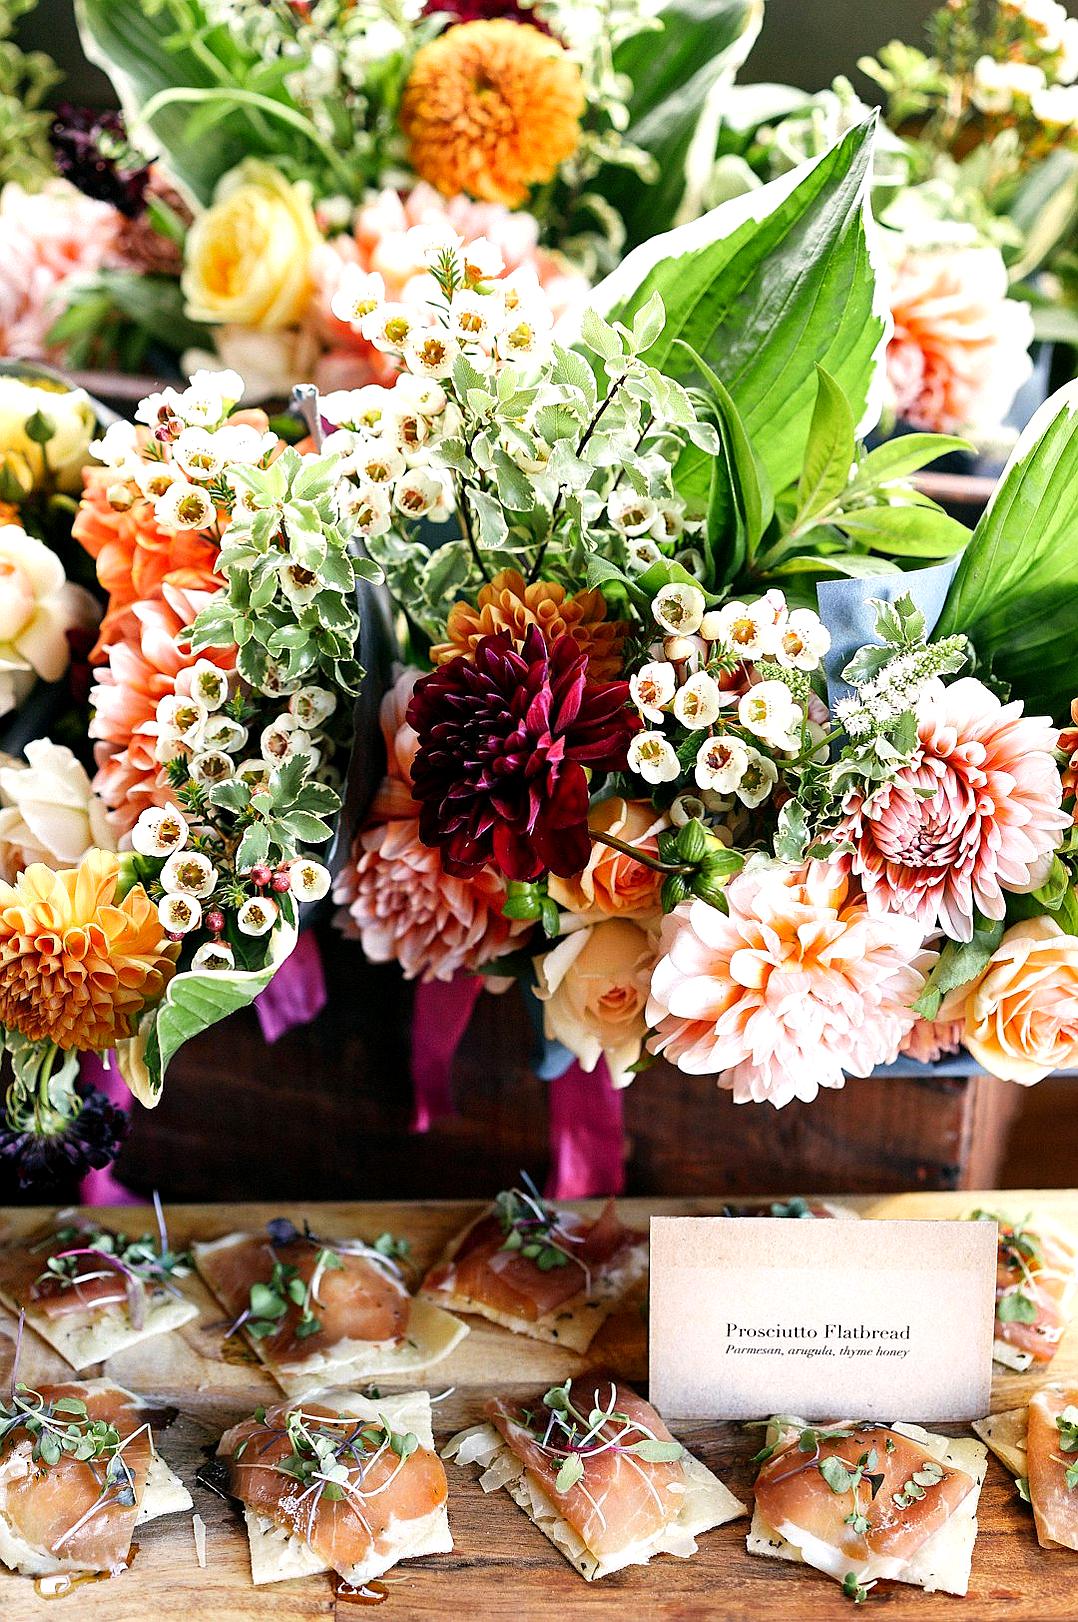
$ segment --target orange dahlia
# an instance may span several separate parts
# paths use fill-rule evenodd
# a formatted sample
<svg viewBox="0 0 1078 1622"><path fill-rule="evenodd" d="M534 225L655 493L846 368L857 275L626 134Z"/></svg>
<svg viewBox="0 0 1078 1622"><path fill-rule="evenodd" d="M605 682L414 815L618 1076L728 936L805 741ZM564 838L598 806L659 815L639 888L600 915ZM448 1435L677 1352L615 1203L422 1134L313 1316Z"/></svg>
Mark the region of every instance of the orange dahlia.
<svg viewBox="0 0 1078 1622"><path fill-rule="evenodd" d="M0 1023L34 1041L49 1041L66 1050L105 1050L130 1034L135 1016L161 994L173 972L179 946L166 940L156 909L141 886L134 887L119 902L116 897L121 862L115 855L95 848L87 854L77 868L55 872L42 864L32 864L12 885L0 884Z"/></svg>
<svg viewBox="0 0 1078 1622"><path fill-rule="evenodd" d="M93 466L83 470L84 492L72 528L73 536L96 561L99 582L110 598L92 658L102 660L109 646L120 640L137 640L137 626L132 609L134 602L158 599L166 582L185 590L212 591L222 583L213 575L219 549L216 540L195 531L168 532L157 525L151 501L139 499L125 510L116 510L109 502L108 491L116 482L115 469Z"/></svg>
<svg viewBox="0 0 1078 1622"><path fill-rule="evenodd" d="M474 21L454 27L418 50L401 104L401 124L415 171L446 197L464 192L474 198L516 206L526 201L531 186L548 181L578 147L585 100L579 69L558 43L534 27L503 19Z"/></svg>
<svg viewBox="0 0 1078 1622"><path fill-rule="evenodd" d="M623 646L630 627L623 622L606 620L606 603L599 589L581 591L569 598L561 584L541 581L528 585L518 570L504 569L480 590L475 604L460 601L451 608L447 624L447 641L431 648L432 663L439 664L460 655L473 660L477 644L486 637L508 631L519 651L530 626L537 625L549 646L563 635L570 635L588 658L588 675L593 680L613 680L621 674Z"/></svg>

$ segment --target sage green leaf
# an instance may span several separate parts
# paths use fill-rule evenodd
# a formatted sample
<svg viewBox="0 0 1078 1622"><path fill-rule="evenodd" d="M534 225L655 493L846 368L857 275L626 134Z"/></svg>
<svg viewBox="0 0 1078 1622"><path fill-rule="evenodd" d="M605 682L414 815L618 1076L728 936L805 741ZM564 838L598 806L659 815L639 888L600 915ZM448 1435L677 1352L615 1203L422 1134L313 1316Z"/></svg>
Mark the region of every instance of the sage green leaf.
<svg viewBox="0 0 1078 1622"><path fill-rule="evenodd" d="M592 293L592 306L607 316L627 324L656 290L666 306L665 329L644 358L684 384L702 381L682 343L689 344L720 377L737 405L747 434L776 492L800 478L817 392L817 365L823 365L847 399L861 435L874 424L877 413L875 381L885 336L884 304L869 256L866 232L866 197L871 164L874 120L851 130L821 158L633 251ZM694 446L683 451L675 476L679 492L698 507L707 501L711 458Z"/></svg>
<svg viewBox="0 0 1078 1622"><path fill-rule="evenodd" d="M657 178L645 185L631 168L608 166L599 177L597 189L622 215L631 247L686 217L691 217L693 199L701 194L715 155L723 87L729 83L746 58L759 33L764 11L763 0L670 0L658 13L661 30L646 29L622 41L614 50L614 71L626 75L633 87L628 106L629 122L623 139L647 152L656 162Z"/></svg>
<svg viewBox="0 0 1078 1622"><path fill-rule="evenodd" d="M876 447L861 458L850 488L871 489L890 482L903 479L945 455L958 451L972 451L974 447L967 441L955 436L926 433L912 433L897 436Z"/></svg>
<svg viewBox="0 0 1078 1622"><path fill-rule="evenodd" d="M836 499L846 486L854 459L855 443L853 416L841 386L822 365L817 365L817 393L810 424L804 459L797 488L797 509L795 528L819 513Z"/></svg>
<svg viewBox="0 0 1078 1622"><path fill-rule="evenodd" d="M1075 692L1075 649L1078 645L1078 506L1073 495L1078 486L1078 383L1070 383L1045 403L1025 430L961 560L935 633L940 637L962 632L970 637L978 653L1034 712L1064 719Z"/></svg>
<svg viewBox="0 0 1078 1622"><path fill-rule="evenodd" d="M967 942L947 940L926 982L920 997L914 1006L916 1012L931 1020L936 1018L943 999L947 994L973 981L981 974L1000 943L1004 930L1004 922L986 919L977 914L971 940Z"/></svg>
<svg viewBox="0 0 1078 1622"><path fill-rule="evenodd" d="M269 957L263 968L182 972L173 977L160 1001L141 1016L135 1036L116 1044L120 1074L135 1098L146 1108L154 1108L160 1100L168 1064L184 1043L239 1009L250 1005L258 994L267 987L296 944L298 930L283 906L278 923L270 936Z"/></svg>
<svg viewBox="0 0 1078 1622"><path fill-rule="evenodd" d="M943 560L961 550L970 540L970 532L967 527L937 508L918 505L904 506L895 505L863 508L834 515L830 521L847 533L875 550L895 556Z"/></svg>

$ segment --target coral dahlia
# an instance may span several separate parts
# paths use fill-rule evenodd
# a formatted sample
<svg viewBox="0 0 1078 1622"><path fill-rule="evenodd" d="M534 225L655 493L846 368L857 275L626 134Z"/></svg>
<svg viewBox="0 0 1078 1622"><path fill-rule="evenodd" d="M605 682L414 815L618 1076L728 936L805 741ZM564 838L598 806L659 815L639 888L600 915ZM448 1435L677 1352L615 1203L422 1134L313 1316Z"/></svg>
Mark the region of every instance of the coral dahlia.
<svg viewBox="0 0 1078 1622"><path fill-rule="evenodd" d="M919 707L919 744L907 766L871 795L851 794L841 834L854 844L852 863L873 913L896 912L916 918L926 931L938 925L954 940L972 939L974 908L992 920L1005 917L1005 891L1024 893L1044 882L1059 835L1069 820L1061 811L1062 787L1053 755L1058 735L1048 719L1023 715L1020 701L1004 705L978 680L966 677L946 687L937 680L926 686Z"/></svg>
<svg viewBox="0 0 1078 1622"><path fill-rule="evenodd" d="M129 1035L134 1019L147 1003L159 997L172 974L179 946L166 940L154 905L139 885L117 900L120 859L110 853L93 849L76 868L56 872L40 863L27 868L13 885L0 885L0 1023L34 1041L52 1042L62 1049L103 1051Z"/></svg>
<svg viewBox="0 0 1078 1622"><path fill-rule="evenodd" d="M507 632L519 650L529 627L537 624L549 646L560 636L570 635L588 657L589 676L595 680L614 680L622 673L622 649L629 629L627 623L607 620L605 599L599 589L580 591L569 598L561 584L543 581L527 584L519 571L506 568L480 589L475 604L461 601L453 605L448 616L446 641L431 648L432 663L439 664L460 655L471 658L481 638Z"/></svg>
<svg viewBox="0 0 1078 1622"><path fill-rule="evenodd" d="M447 197L462 192L474 198L516 206L526 201L531 186L548 181L578 147L585 100L579 69L558 43L532 26L502 18L468 22L451 28L418 50L402 100L400 118L410 161L417 173Z"/></svg>
<svg viewBox="0 0 1078 1622"><path fill-rule="evenodd" d="M873 917L837 864L813 863L804 868L770 865L745 871L727 885L728 915L700 900L683 904L665 918L646 1016L653 1031L647 1046L690 1074L719 1074L719 1085L733 1092L735 1102L768 1101L778 1108L796 1098L811 1102L821 1087L841 1088L847 1074L866 1077L877 1065L893 1061L915 1018L911 1006L921 991L931 954L919 956L924 932L910 917Z"/></svg>
<svg viewBox="0 0 1078 1622"><path fill-rule="evenodd" d="M549 648L541 631L532 625L518 653L507 633L481 639L472 659L454 658L418 681L406 717L419 739L412 770L413 793L420 806L420 837L440 850L447 873L468 876L492 861L510 880L533 881L545 870L564 876L582 871L590 858L588 773L624 769L629 741L640 724L627 708L629 693L626 682L598 683L588 679L588 661L571 636L560 636Z"/></svg>

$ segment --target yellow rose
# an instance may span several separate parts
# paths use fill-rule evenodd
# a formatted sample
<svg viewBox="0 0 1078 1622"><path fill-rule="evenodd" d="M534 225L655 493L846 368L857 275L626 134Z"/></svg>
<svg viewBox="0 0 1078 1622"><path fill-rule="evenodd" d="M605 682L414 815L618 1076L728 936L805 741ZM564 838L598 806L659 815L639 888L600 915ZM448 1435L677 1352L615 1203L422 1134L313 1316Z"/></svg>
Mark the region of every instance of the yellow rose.
<svg viewBox="0 0 1078 1622"><path fill-rule="evenodd" d="M645 1011L656 954L652 938L636 924L624 919L611 919L571 931L550 951L535 960L538 982L535 993L544 1004L544 1027L546 1036L563 1044L575 1055L585 1073L593 1070L605 1053L614 1087L626 1086L632 1079L629 1067L639 1059L645 1032Z"/></svg>
<svg viewBox="0 0 1078 1622"><path fill-rule="evenodd" d="M983 972L975 981L948 995L939 1011L939 1019L964 1020L962 1040L970 1053L991 1075L1030 1086L1056 1070L1071 1067L1078 1061L1078 938L1066 934L1051 918L1044 916L1009 928Z"/></svg>
<svg viewBox="0 0 1078 1622"><path fill-rule="evenodd" d="M195 221L187 236L182 284L190 317L208 323L232 323L270 331L296 324L305 312L312 294L310 262L313 249L321 239L311 204L309 187L304 183L291 184L270 164L248 158L219 181L212 206Z"/></svg>
<svg viewBox="0 0 1078 1622"><path fill-rule="evenodd" d="M96 427L96 415L84 391L45 382L29 382L19 377L0 375L0 468L9 474L9 500L16 500L44 483L48 475L61 490L74 491L81 488L81 470L89 459L88 447ZM27 424L45 418L52 432L43 445L27 433Z"/></svg>

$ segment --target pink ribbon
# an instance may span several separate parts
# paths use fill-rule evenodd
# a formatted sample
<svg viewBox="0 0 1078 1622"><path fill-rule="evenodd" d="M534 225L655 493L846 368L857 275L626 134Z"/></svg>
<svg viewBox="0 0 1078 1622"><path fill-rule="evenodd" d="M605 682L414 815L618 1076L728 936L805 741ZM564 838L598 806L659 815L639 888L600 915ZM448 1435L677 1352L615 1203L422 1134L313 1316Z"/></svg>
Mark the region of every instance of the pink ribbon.
<svg viewBox="0 0 1078 1622"><path fill-rule="evenodd" d="M114 1054L110 1055L111 1065L108 1069L102 1056L92 1052L82 1052L79 1061L80 1077L83 1082L94 1087L108 1097L112 1103L127 1111L132 1097L121 1078ZM80 1183L80 1203L87 1205L134 1205L144 1203L139 1197L114 1177L111 1166L88 1171Z"/></svg>
<svg viewBox="0 0 1078 1622"><path fill-rule="evenodd" d="M415 1133L427 1132L434 1122L455 1112L452 1090L452 1073L455 1057L483 988L482 976L457 974L451 981L433 981L419 984L415 994L411 1038L411 1062L413 1086L413 1112L410 1128Z"/></svg>
<svg viewBox="0 0 1078 1622"><path fill-rule="evenodd" d="M312 1021L326 1006L327 993L320 950L314 932L308 930L301 932L292 952L277 971L270 983L254 1000L264 1041L271 1044L294 1028Z"/></svg>
<svg viewBox="0 0 1078 1622"><path fill-rule="evenodd" d="M551 1198L570 1199L622 1193L624 1184L622 1093L612 1086L605 1057L590 1074L583 1071L575 1060L562 1075L549 1082L549 1134L551 1165L545 1192Z"/></svg>

